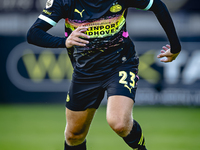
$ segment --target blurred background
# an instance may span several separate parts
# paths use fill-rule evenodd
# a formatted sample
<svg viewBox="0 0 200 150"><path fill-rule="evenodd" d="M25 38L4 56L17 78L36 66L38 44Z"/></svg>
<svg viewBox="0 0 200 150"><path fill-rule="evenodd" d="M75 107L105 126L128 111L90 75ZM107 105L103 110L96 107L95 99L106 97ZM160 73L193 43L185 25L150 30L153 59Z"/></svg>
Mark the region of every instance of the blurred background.
<svg viewBox="0 0 200 150"><path fill-rule="evenodd" d="M200 105L200 60L200 2L197 0L164 0L169 9L175 24L179 36L182 43L182 51L176 61L168 64L160 63L156 56L163 45L165 45L169 43L163 30L153 13L140 10L130 9L127 18L127 26L130 36L135 43L137 52L140 57L140 70L139 74L140 78L136 100L136 105L153 105L157 104L172 105ZM42 48L27 44L26 39L26 34L28 30L37 18L45 6L46 0L0 0L0 34L1 56L1 66L2 70L1 77L2 82L1 87L2 91L0 103L35 103L39 102L56 103L64 103L71 77L72 69L65 49L50 49ZM52 28L49 32L54 35L64 37L64 20L61 20L56 27ZM106 103L105 99L102 104Z"/></svg>
<svg viewBox="0 0 200 150"><path fill-rule="evenodd" d="M42 11L45 6L46 0L0 0L0 43L1 55L0 64L2 69L1 75L0 115L0 149L4 150L19 149L41 149L58 150L63 144L63 132L65 123L64 110L65 101L71 78L72 68L65 49L58 49L42 48L31 45L26 42L26 33ZM200 137L199 123L200 117L200 47L200 0L163 0L169 9L182 45L182 52L174 62L166 64L160 63L156 56L160 51L163 46L169 43L163 30L153 13L145 11L133 9L129 9L127 19L127 26L129 34L136 46L137 53L140 57L139 75L140 79L138 85L135 108L136 116L144 125L144 127L147 131L147 136L152 139L149 145L153 150L161 149L165 150L169 149L173 150L169 142L178 150L191 149L200 149L199 141ZM166 126L171 128L170 133L175 133L176 136L185 137L182 140L176 137L167 136L168 130L164 127L157 133L155 139L151 138L156 129L155 125L158 125L168 117L168 123L176 120L178 124L167 124ZM64 37L64 20L61 20L56 26L48 32L54 35ZM95 141L95 133L91 133L89 137L94 144L88 146L92 149L98 150L99 141L103 140L108 141L103 137ZM104 98L98 115L103 116L102 119L105 123L105 116L106 98ZM155 141L159 140L166 136L169 137L158 143L166 145L165 147L160 148ZM106 127L95 124L91 128L99 129L101 133ZM119 145L114 148L108 147L103 149L128 149L125 144L123 148ZM60 140L52 148L51 144L55 142L55 138ZM193 130L184 135L185 128ZM30 134L35 135L34 139L30 138ZM159 118L159 123L152 124ZM163 116L168 114L170 111L172 116ZM60 131L55 131L55 126ZM151 114L151 117L145 114ZM148 118L152 119L147 122ZM162 115L157 117L155 115ZM181 126L183 130L180 130ZM44 144L45 142L50 144Z"/></svg>

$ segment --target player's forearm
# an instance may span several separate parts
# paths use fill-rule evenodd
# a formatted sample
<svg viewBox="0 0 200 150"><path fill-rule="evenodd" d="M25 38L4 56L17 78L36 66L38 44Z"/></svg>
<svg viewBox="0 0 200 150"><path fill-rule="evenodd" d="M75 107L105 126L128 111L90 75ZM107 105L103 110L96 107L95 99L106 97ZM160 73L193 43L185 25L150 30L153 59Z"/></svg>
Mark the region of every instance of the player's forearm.
<svg viewBox="0 0 200 150"><path fill-rule="evenodd" d="M177 53L181 51L181 45L178 37L172 20L167 8L164 3L163 3L159 0L154 0L154 3L151 9L149 10L152 10L155 14L158 20L162 26L167 35L168 38L171 46L171 52L173 53Z"/></svg>
<svg viewBox="0 0 200 150"><path fill-rule="evenodd" d="M65 45L66 38L56 37L51 35L46 32L46 31L52 27L48 26L46 23L41 23L41 21L36 21L32 27L30 29L27 34L27 39L28 43L38 46L42 47L53 48L63 48L67 47Z"/></svg>
<svg viewBox="0 0 200 150"><path fill-rule="evenodd" d="M65 48L65 40L66 40L65 38L55 37L38 28L36 28L29 30L29 31L27 35L27 39L28 43L38 46L42 47L53 48Z"/></svg>

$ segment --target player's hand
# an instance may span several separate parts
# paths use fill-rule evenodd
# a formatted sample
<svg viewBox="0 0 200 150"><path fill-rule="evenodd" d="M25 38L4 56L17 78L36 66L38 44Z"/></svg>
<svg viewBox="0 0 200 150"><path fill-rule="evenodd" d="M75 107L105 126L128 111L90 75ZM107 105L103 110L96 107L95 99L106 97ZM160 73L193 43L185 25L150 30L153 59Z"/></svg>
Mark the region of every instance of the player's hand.
<svg viewBox="0 0 200 150"><path fill-rule="evenodd" d="M84 38L89 39L90 37L83 32L86 32L87 31L87 27L78 27L78 28L74 30L66 40L65 43L66 47L69 48L73 46L87 46L85 45L89 43L89 41L87 40L81 39ZM83 38L80 38L81 37Z"/></svg>
<svg viewBox="0 0 200 150"><path fill-rule="evenodd" d="M180 54L178 53L174 53L176 54L171 53L170 49L171 51L171 49L170 45L167 45L162 47L164 49L161 50L161 54L157 55L157 58L162 58L160 61L163 62L168 63L166 62L171 62L176 59L176 57ZM164 56L166 58L163 58Z"/></svg>

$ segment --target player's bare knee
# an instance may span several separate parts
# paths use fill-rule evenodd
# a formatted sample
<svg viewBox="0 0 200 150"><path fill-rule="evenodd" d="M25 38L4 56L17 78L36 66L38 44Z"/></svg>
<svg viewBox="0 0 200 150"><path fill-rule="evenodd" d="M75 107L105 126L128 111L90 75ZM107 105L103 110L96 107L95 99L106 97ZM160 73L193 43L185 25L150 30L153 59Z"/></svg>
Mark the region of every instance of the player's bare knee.
<svg viewBox="0 0 200 150"><path fill-rule="evenodd" d="M125 136L130 132L128 126L129 126L127 122L127 121L122 120L118 119L114 119L114 118L111 119L107 118L107 121L109 125L119 136L124 137Z"/></svg>
<svg viewBox="0 0 200 150"><path fill-rule="evenodd" d="M118 135L123 137L124 136L126 135L127 128L125 124L121 123L123 124L117 123L119 124L115 124L112 128Z"/></svg>
<svg viewBox="0 0 200 150"><path fill-rule="evenodd" d="M85 140L85 136L87 136L83 133L78 133L80 134L76 133L68 132L65 131L65 137L68 144L72 146L80 144Z"/></svg>

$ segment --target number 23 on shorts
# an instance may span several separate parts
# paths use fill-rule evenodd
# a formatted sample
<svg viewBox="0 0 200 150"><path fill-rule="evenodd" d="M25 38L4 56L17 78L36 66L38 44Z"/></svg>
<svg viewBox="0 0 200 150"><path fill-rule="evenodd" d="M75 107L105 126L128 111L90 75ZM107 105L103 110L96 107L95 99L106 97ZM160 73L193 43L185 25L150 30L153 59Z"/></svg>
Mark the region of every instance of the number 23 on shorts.
<svg viewBox="0 0 200 150"><path fill-rule="evenodd" d="M119 77L121 77L121 79L119 81L120 84L128 85L128 83L127 79L128 75L126 71L120 71L119 73ZM133 88L135 87L135 79L136 75L132 72L130 71L129 73L130 77L130 81L129 85Z"/></svg>

